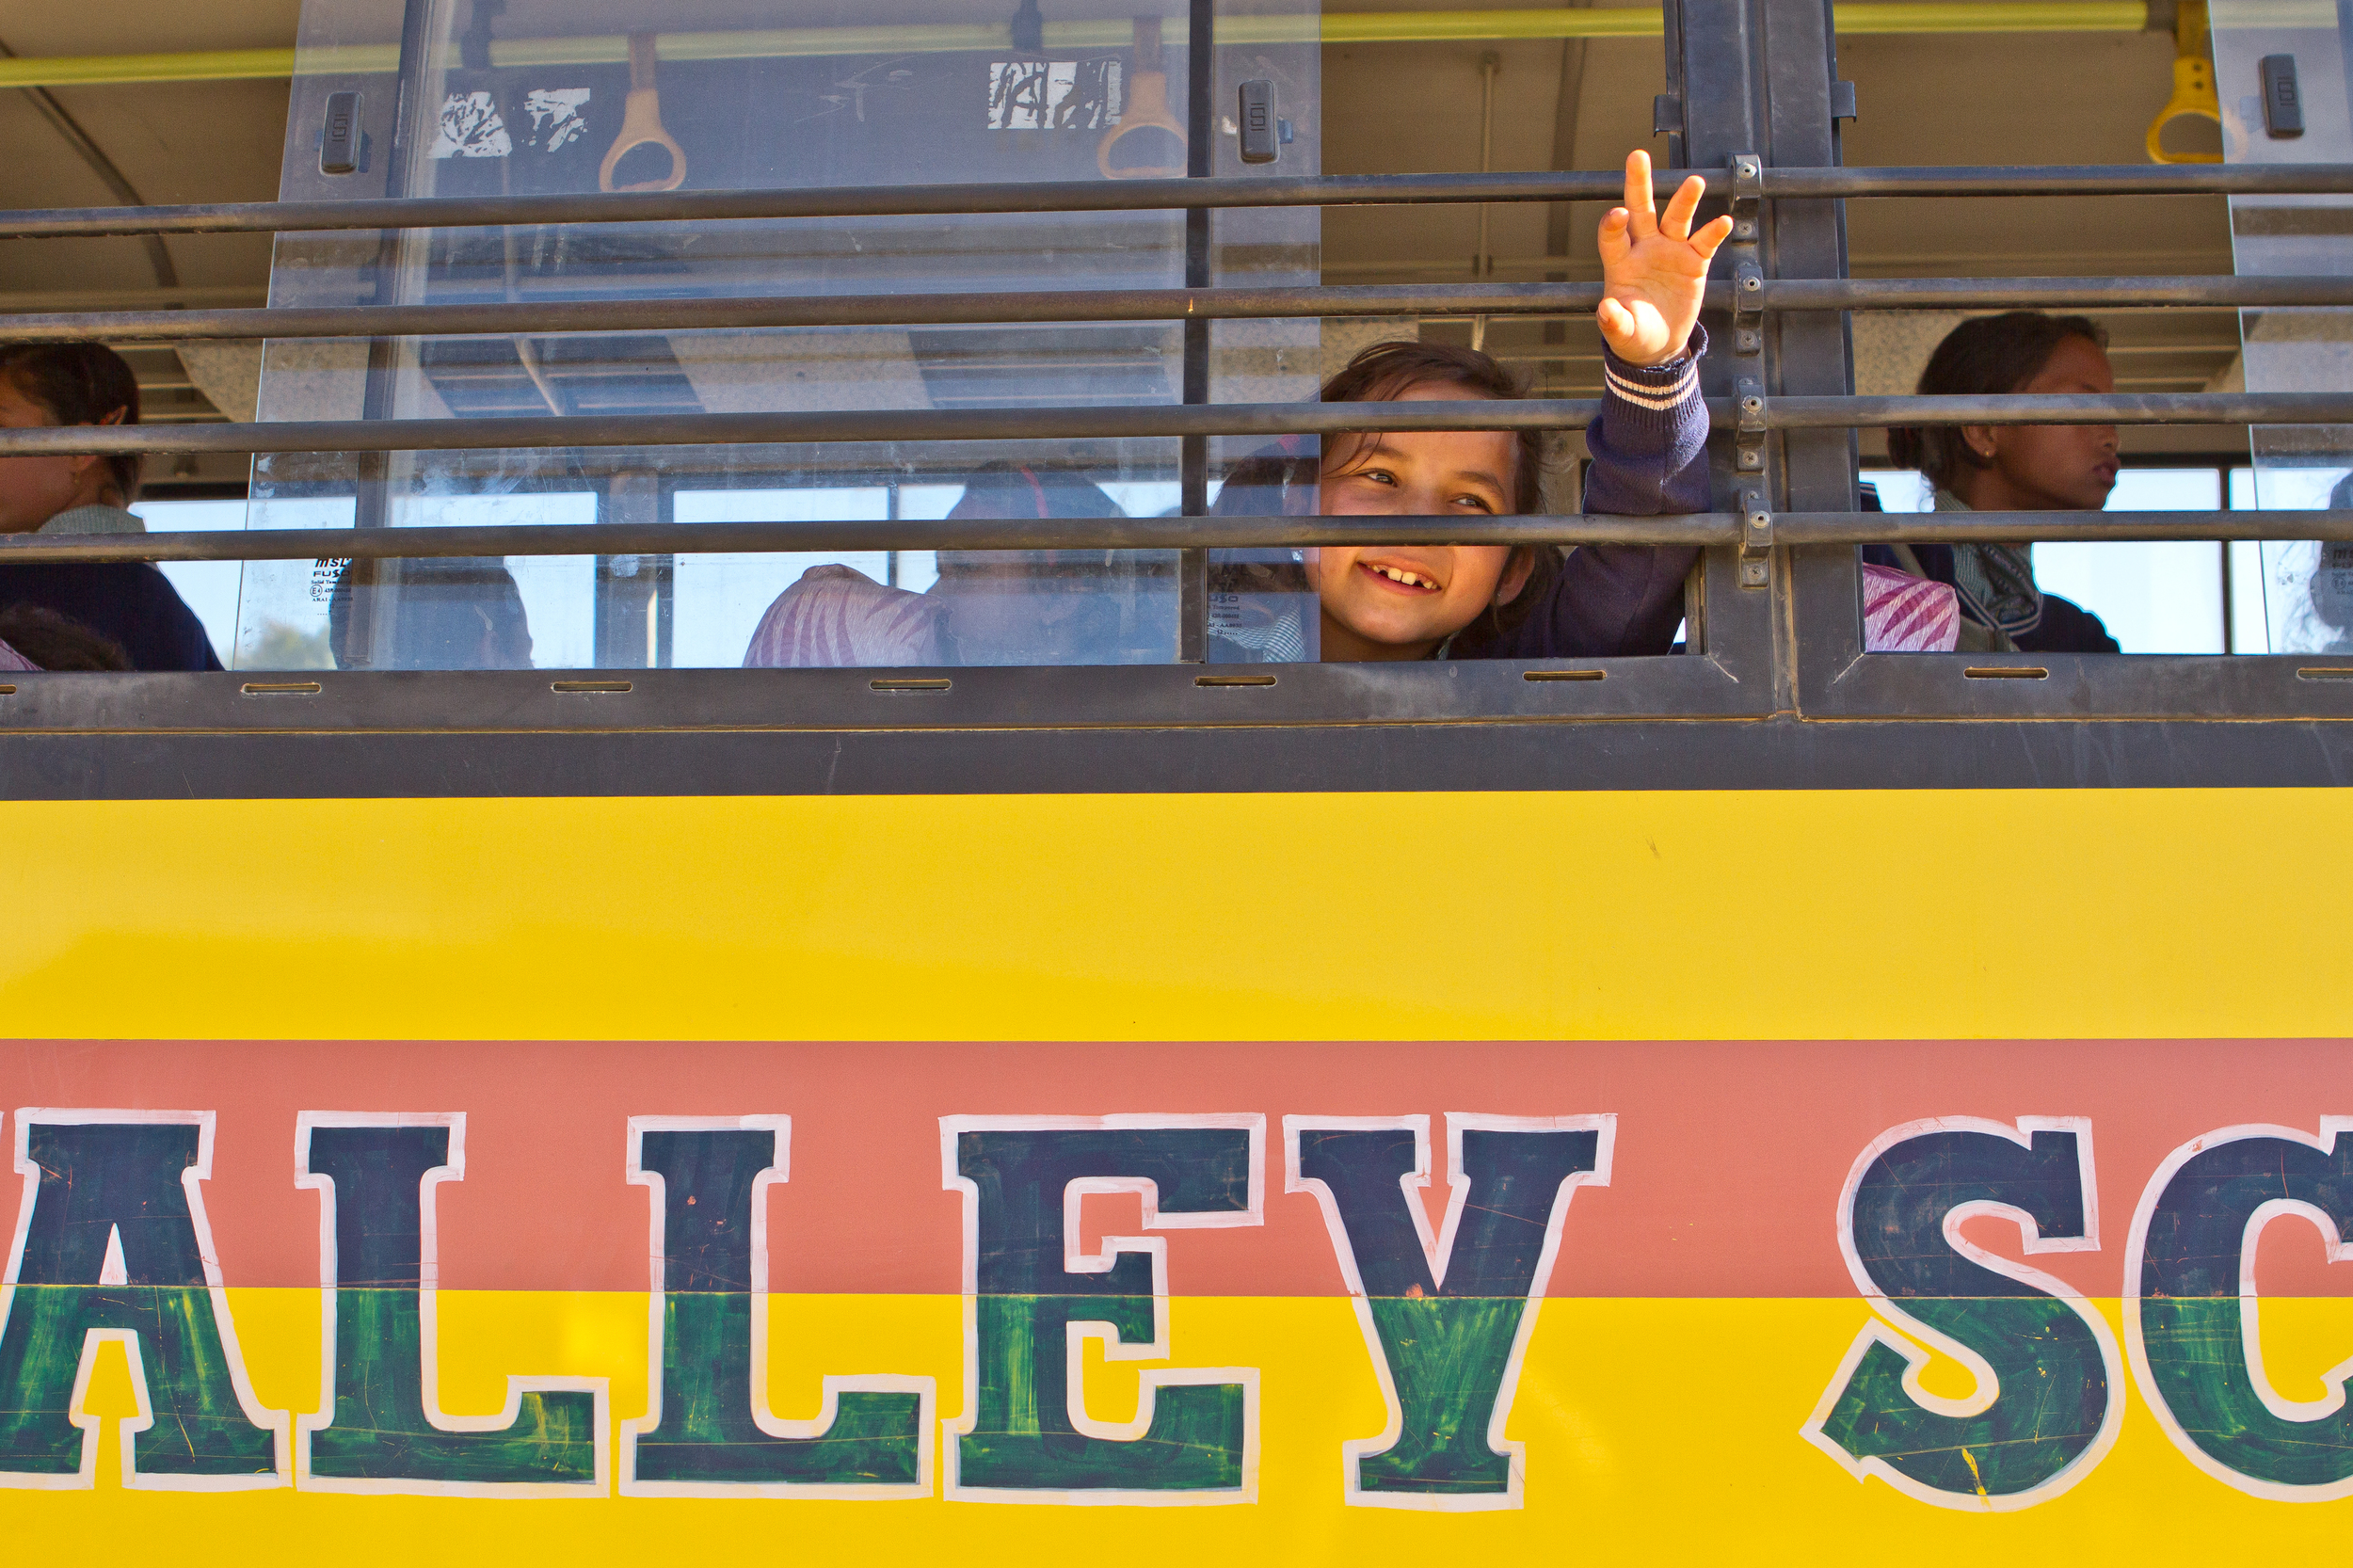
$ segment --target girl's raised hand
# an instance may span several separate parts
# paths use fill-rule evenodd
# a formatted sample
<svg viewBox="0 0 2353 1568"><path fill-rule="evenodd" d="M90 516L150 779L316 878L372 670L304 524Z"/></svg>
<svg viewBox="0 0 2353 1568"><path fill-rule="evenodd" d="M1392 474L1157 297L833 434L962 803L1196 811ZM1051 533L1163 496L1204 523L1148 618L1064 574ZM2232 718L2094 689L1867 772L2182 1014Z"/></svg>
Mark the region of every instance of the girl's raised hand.
<svg viewBox="0 0 2353 1568"><path fill-rule="evenodd" d="M1659 364L1682 353L1699 315L1710 260L1734 227L1730 216L1721 216L1694 234L1690 226L1705 183L1696 175L1685 180L1661 216L1654 208L1650 154L1638 149L1626 160L1625 205L1612 210L1599 224L1598 246L1604 268L1605 296L1595 313L1607 344L1620 359L1639 367Z"/></svg>

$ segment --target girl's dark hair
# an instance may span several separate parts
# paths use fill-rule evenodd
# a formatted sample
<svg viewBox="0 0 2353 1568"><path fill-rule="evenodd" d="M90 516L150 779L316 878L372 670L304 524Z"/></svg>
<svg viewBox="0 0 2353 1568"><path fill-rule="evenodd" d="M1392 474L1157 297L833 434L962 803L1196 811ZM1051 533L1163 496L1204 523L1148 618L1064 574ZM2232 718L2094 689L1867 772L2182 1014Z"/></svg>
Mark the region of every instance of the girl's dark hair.
<svg viewBox="0 0 2353 1568"><path fill-rule="evenodd" d="M140 401L136 376L128 363L111 348L95 342L0 344L0 375L60 426L99 424L120 410L120 424L136 425L140 420ZM111 455L104 460L124 505L137 497L143 460L138 454Z"/></svg>
<svg viewBox="0 0 2353 1568"><path fill-rule="evenodd" d="M1413 387L1433 383L1460 387L1498 401L1521 400L1529 395L1527 384L1489 356L1477 350L1446 344L1401 340L1375 344L1362 350L1322 386L1321 400L1327 402L1370 402L1393 400ZM1545 454L1543 432L1533 430L1514 432L1515 468L1513 510L1518 514L1540 513Z"/></svg>
<svg viewBox="0 0 2353 1568"><path fill-rule="evenodd" d="M2109 340L2104 328L2081 315L2056 316L2023 311L1967 320L1947 335L1931 356L1916 386L1920 395L2001 394L2014 392L2042 371L2062 343L2079 337L2105 350ZM1939 488L1947 488L1963 471L1986 466L1969 448L1957 425L1891 428L1887 437L1890 460L1898 467L1916 469Z"/></svg>
<svg viewBox="0 0 2353 1568"><path fill-rule="evenodd" d="M1321 400L1327 402L1392 401L1413 387L1433 383L1460 387L1501 402L1527 398L1528 384L1484 352L1449 344L1401 340L1374 344L1362 350L1322 386ZM1509 603L1490 606L1456 637L1455 657L1484 657L1487 646L1500 648L1513 629L1541 602L1561 568L1561 552L1549 546L1521 546L1513 548L1504 567L1507 578L1525 559L1529 565L1529 581ZM1512 509L1515 515L1542 512L1546 447L1541 430L1513 431L1515 458Z"/></svg>
<svg viewBox="0 0 2353 1568"><path fill-rule="evenodd" d="M0 641L4 641L44 671L130 671L136 666L122 645L83 623L28 600L0 608Z"/></svg>

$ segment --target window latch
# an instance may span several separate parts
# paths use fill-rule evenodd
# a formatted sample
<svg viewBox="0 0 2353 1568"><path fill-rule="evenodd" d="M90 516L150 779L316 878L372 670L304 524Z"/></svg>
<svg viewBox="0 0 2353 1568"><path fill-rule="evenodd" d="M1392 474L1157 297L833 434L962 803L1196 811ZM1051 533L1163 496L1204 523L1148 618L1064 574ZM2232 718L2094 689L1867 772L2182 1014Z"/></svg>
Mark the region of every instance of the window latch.
<svg viewBox="0 0 2353 1568"><path fill-rule="evenodd" d="M328 94L322 128L319 165L321 173L331 177L355 173L361 166L363 136L360 126L361 93L356 91L340 91Z"/></svg>
<svg viewBox="0 0 2353 1568"><path fill-rule="evenodd" d="M1730 158L1733 184L1730 209L1734 226L1729 254L1735 280L1734 354L1744 359L1761 357L1763 333L1761 312L1763 279L1760 259L1760 205L1763 194L1762 157L1754 152L1737 152Z"/></svg>
<svg viewBox="0 0 2353 1568"><path fill-rule="evenodd" d="M1761 327L1762 305L1765 281L1761 267L1754 259L1743 256L1736 260L1734 271L1734 299L1736 327L1739 328L1756 328Z"/></svg>
<svg viewBox="0 0 2353 1568"><path fill-rule="evenodd" d="M2267 136L2273 139L2291 139L2302 136L2305 128L2295 56L2291 54L2265 56L2260 62L2265 123Z"/></svg>
<svg viewBox="0 0 2353 1568"><path fill-rule="evenodd" d="M1736 469L1743 474L1761 473L1765 465L1765 455L1767 401L1762 380L1754 377L1740 377L1736 384L1737 414L1735 432Z"/></svg>
<svg viewBox="0 0 2353 1568"><path fill-rule="evenodd" d="M1742 528L1739 561L1739 584L1742 589L1762 589L1769 586L1771 556L1774 543L1773 519L1759 489L1741 491Z"/></svg>
<svg viewBox="0 0 2353 1568"><path fill-rule="evenodd" d="M1275 113L1275 88L1272 79L1254 79L1239 84L1239 137L1241 160L1246 164L1265 164L1276 161L1282 142L1288 139L1281 135L1282 127Z"/></svg>
<svg viewBox="0 0 2353 1568"><path fill-rule="evenodd" d="M1733 183L1732 198L1736 221L1743 215L1753 217L1763 197L1762 162L1758 153L1735 153L1731 161Z"/></svg>

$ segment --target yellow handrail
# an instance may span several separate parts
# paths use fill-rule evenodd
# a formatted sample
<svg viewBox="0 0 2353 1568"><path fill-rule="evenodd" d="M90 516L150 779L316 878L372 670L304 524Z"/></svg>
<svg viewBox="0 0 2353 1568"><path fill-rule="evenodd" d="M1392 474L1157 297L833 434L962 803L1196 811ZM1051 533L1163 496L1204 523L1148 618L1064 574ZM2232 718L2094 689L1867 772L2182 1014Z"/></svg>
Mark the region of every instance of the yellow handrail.
<svg viewBox="0 0 2353 1568"><path fill-rule="evenodd" d="M22 88L287 77L294 73L296 52L293 48L259 48L255 49L113 56L0 59L0 88Z"/></svg>
<svg viewBox="0 0 2353 1568"><path fill-rule="evenodd" d="M1567 8L1330 13L1317 18L1238 17L1220 20L1220 39L1235 43L1274 43L1314 37L1326 43L1559 40L1658 36L1661 14L1650 6ZM2143 30L2147 24L2147 0L1850 0L1835 8L1837 29L1843 35ZM663 34L658 42L663 59L677 60L1001 50L1008 45L1003 24L817 28ZM295 74L297 55L289 47L157 54L0 59L0 89L279 78ZM626 38L618 34L553 40L500 40L492 44L492 62L502 67L620 63L628 58ZM312 50L303 63L308 70L362 74L390 73L398 64L394 46L380 44ZM1131 23L1123 21L1048 24L1044 38L1048 49L1094 50L1124 47ZM1172 43L1183 40L1184 24L1172 19L1166 35Z"/></svg>
<svg viewBox="0 0 2353 1568"><path fill-rule="evenodd" d="M2180 0L2176 20L2176 57L2172 66L2174 86L2172 96L2149 126L2144 142L2151 160L2160 164L2216 164L2223 161L2219 152L2168 152L2161 143L2166 125L2178 119L2202 119L2219 125L2221 120L2211 58L2207 55L2208 21L2206 0Z"/></svg>

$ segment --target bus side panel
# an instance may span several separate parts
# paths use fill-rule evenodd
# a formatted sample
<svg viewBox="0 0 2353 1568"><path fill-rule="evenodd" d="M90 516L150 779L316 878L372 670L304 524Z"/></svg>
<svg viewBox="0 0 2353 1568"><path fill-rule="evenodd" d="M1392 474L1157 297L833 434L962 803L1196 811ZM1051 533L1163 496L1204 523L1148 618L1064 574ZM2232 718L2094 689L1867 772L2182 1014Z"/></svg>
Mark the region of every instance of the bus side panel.
<svg viewBox="0 0 2353 1568"><path fill-rule="evenodd" d="M7 808L16 906L39 914L1 965L0 1103L21 1188L0 1338L0 1507L28 1549L306 1540L352 1560L756 1550L1009 1560L1116 1551L1144 1563L1481 1551L1977 1562L1992 1543L2039 1553L2317 1551L2353 1463L2339 1414L2353 1310L2331 1257L2353 1173L2343 962L2303 938L2344 858L2330 797L2295 792L2108 793L126 804ZM1994 865L2037 867L2031 897L1953 892Z"/></svg>

